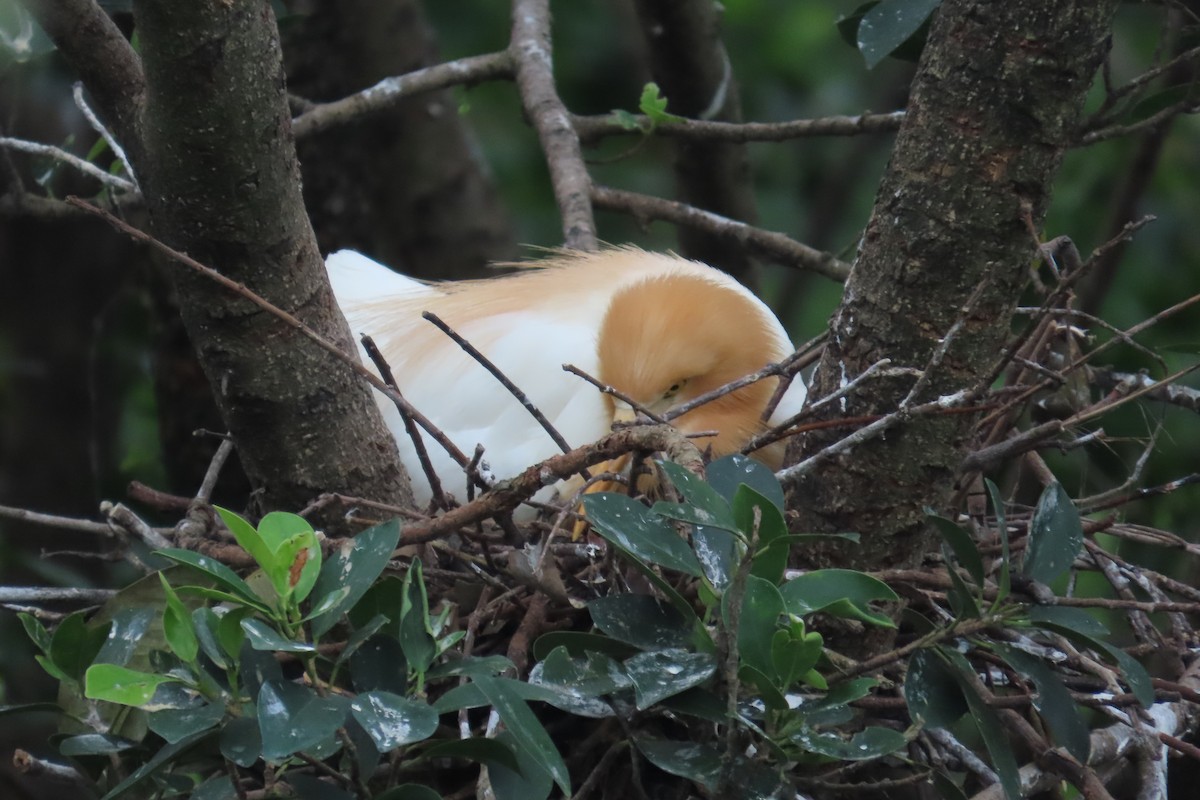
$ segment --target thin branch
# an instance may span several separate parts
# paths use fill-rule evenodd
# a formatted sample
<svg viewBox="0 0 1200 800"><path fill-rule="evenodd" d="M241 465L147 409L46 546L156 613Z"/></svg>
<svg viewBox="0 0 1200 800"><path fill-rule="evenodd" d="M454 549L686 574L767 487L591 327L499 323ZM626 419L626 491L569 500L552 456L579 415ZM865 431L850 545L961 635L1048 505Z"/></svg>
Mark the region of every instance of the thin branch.
<svg viewBox="0 0 1200 800"><path fill-rule="evenodd" d="M366 89L338 100L325 103L309 104L305 111L293 119L293 134L299 139L395 107L401 100L420 94L462 85L470 85L486 81L511 78L513 74L512 56L507 50L494 53L468 57L423 68L398 76L389 77Z"/></svg>
<svg viewBox="0 0 1200 800"><path fill-rule="evenodd" d="M1193 114L1200 110L1200 99L1193 97L1188 97L1169 106L1144 119L1134 123L1124 124L1117 124L1090 131L1079 138L1078 146L1088 146L1107 140L1126 136L1146 130L1154 129L1177 116L1184 114Z"/></svg>
<svg viewBox="0 0 1200 800"><path fill-rule="evenodd" d="M552 68L549 0L512 0L512 37L509 50L514 62L517 84L523 108L535 129L546 157L552 185L562 221L565 246L572 249L595 250L598 246L590 195L591 179L582 156L579 139L571 123L570 116L557 92Z"/></svg>
<svg viewBox="0 0 1200 800"><path fill-rule="evenodd" d="M37 604L51 602L62 602L92 605L105 603L118 593L114 590L47 587L25 587L3 586L0 589L0 603Z"/></svg>
<svg viewBox="0 0 1200 800"><path fill-rule="evenodd" d="M850 266L828 253L817 250L794 240L784 234L762 229L678 202L601 186L592 186L591 197L597 208L624 211L640 219L668 221L702 230L745 246L760 257L789 266L814 272L836 281L844 282L849 274Z"/></svg>
<svg viewBox="0 0 1200 800"><path fill-rule="evenodd" d="M122 165L135 189L140 193L140 188L133 168L124 149L115 137L99 119L84 98L82 82L77 81L73 87L73 97L77 107L91 126L105 141L113 154Z"/></svg>
<svg viewBox="0 0 1200 800"><path fill-rule="evenodd" d="M594 386L601 392L609 395L627 404L633 409L657 424L669 424L667 419L655 413L615 388L603 382L571 364L564 364L561 368L565 371L581 378Z"/></svg>
<svg viewBox="0 0 1200 800"><path fill-rule="evenodd" d="M582 141L589 145L609 136L650 131L668 137L707 141L745 142L776 142L816 136L849 136L878 133L891 133L898 130L905 114L903 110L893 112L794 120L773 123L761 122L740 123L687 119L664 121L654 124L644 115L631 115L639 130L632 130L611 114L591 116L572 115L571 119Z"/></svg>
<svg viewBox="0 0 1200 800"><path fill-rule="evenodd" d="M127 179L112 175L93 164L58 147L9 137L0 136L0 146L19 151L47 157L60 161L99 181L104 185L126 192L136 192L136 185Z"/></svg>

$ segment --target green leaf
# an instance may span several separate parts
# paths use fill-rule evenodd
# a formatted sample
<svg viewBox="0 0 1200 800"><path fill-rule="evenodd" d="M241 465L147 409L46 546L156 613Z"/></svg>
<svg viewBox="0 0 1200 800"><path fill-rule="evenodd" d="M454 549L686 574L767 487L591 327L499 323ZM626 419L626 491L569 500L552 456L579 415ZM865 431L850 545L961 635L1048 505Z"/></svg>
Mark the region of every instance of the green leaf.
<svg viewBox="0 0 1200 800"><path fill-rule="evenodd" d="M219 774L211 777L199 785L190 795L190 800L236 800L237 794L229 775Z"/></svg>
<svg viewBox="0 0 1200 800"><path fill-rule="evenodd" d="M273 628L260 620L256 619L245 619L240 623L251 647L256 650L297 653L311 653L316 651L315 647L309 643L292 641L286 638Z"/></svg>
<svg viewBox="0 0 1200 800"><path fill-rule="evenodd" d="M974 689L968 676L974 677L974 670L962 655L953 650L939 649L956 671L955 676L970 711L970 716L974 721L985 744L1008 800L1021 800L1019 769L1004 726L995 710L990 707Z"/></svg>
<svg viewBox="0 0 1200 800"><path fill-rule="evenodd" d="M914 718L920 718L928 725L935 728L945 728L956 722L968 709L963 693L950 667L931 649L920 649L915 652L911 658L904 686L904 695L908 706Z"/></svg>
<svg viewBox="0 0 1200 800"><path fill-rule="evenodd" d="M637 117L629 112L621 109L614 109L611 113L614 121L624 130L632 132L645 132L644 128Z"/></svg>
<svg viewBox="0 0 1200 800"><path fill-rule="evenodd" d="M222 586L241 603L260 610L264 613L271 611L240 577L225 565L209 557L188 550L178 549L165 549L156 552L161 556L194 569L208 576ZM183 587L199 591L203 587Z"/></svg>
<svg viewBox="0 0 1200 800"><path fill-rule="evenodd" d="M1095 638L1075 629L1063 626L1057 623L1042 621L1041 627L1057 632L1078 644L1103 652L1120 667L1121 675L1128 684L1131 692L1144 707L1148 707L1155 702L1155 693L1151 677L1142 664L1122 650L1102 640Z"/></svg>
<svg viewBox="0 0 1200 800"><path fill-rule="evenodd" d="M322 614L314 618L312 625L313 637L319 638L336 624L344 614L362 599L386 566L400 539L401 528L398 520L392 520L364 531L355 536L351 545L336 552L322 567L313 589L314 597L321 598L345 588L351 589L339 602ZM398 607L389 617L398 621Z"/></svg>
<svg viewBox="0 0 1200 800"><path fill-rule="evenodd" d="M884 0L863 15L857 31L857 45L865 60L868 68L872 68L898 49L917 33L940 4L942 0Z"/></svg>
<svg viewBox="0 0 1200 800"><path fill-rule="evenodd" d="M236 717L231 719L222 727L219 738L219 747L223 756L239 766L249 768L257 762L262 751L262 742L257 717Z"/></svg>
<svg viewBox="0 0 1200 800"><path fill-rule="evenodd" d="M45 627L43 623L34 616L26 612L21 612L17 615L29 639L44 653L48 653L51 645L51 636Z"/></svg>
<svg viewBox="0 0 1200 800"><path fill-rule="evenodd" d="M157 772L166 765L173 762L178 758L189 748L210 734L206 732L200 732L175 743L167 745L157 750L152 757L109 791L101 800L110 800L124 794L131 788Z"/></svg>
<svg viewBox="0 0 1200 800"><path fill-rule="evenodd" d="M588 610L596 626L608 636L644 650L657 650L673 648L689 648L692 643L691 625L673 608L648 595L632 594L616 594L594 599L588 603Z"/></svg>
<svg viewBox="0 0 1200 800"><path fill-rule="evenodd" d="M202 606L194 610L191 614L192 626L200 649L215 666L222 669L228 669L232 662L227 658L228 655L220 645L218 634L221 618L210 608Z"/></svg>
<svg viewBox="0 0 1200 800"><path fill-rule="evenodd" d="M660 460L656 462L683 496L685 503L700 513L698 524L709 525L727 530L737 530L729 502L723 497L705 480L679 465L667 460ZM657 505L673 506L677 504L666 503Z"/></svg>
<svg viewBox="0 0 1200 800"><path fill-rule="evenodd" d="M408 693L409 673L407 661L399 642L395 637L386 633L379 633L362 643L349 660L349 666L354 688L358 691L382 690L404 695Z"/></svg>
<svg viewBox="0 0 1200 800"><path fill-rule="evenodd" d="M519 771L514 771L499 763L493 762L488 764L488 775L496 800L545 800L550 794L553 788L553 780L549 773L539 765L534 753L523 747L510 732L504 731L495 739L514 750L520 766Z"/></svg>
<svg viewBox="0 0 1200 800"><path fill-rule="evenodd" d="M213 507L234 536L239 545L248 553L263 570L269 573L275 570L276 566L274 555L274 548L264 541L258 531L247 521L233 511L214 505Z"/></svg>
<svg viewBox="0 0 1200 800"><path fill-rule="evenodd" d="M139 707L148 704L160 684L171 682L175 682L175 678L132 670L124 667L110 664L94 664L85 672L85 696L90 699L106 701L130 706Z"/></svg>
<svg viewBox="0 0 1200 800"><path fill-rule="evenodd" d="M634 741L640 752L654 765L667 773L691 780L711 791L715 790L720 778L720 772L724 757L722 751L703 743L647 739L638 736Z"/></svg>
<svg viewBox="0 0 1200 800"><path fill-rule="evenodd" d="M279 511L271 511L260 520L258 527L258 533L261 539L273 553L278 553L284 544L298 535L314 533L314 529L306 519L295 514Z"/></svg>
<svg viewBox="0 0 1200 800"><path fill-rule="evenodd" d="M868 727L846 739L831 732L819 732L803 728L789 737L791 741L809 752L815 753L843 761L863 761L881 757L897 751L906 746L907 738L901 732L881 727Z"/></svg>
<svg viewBox="0 0 1200 800"><path fill-rule="evenodd" d="M715 673L717 664L714 656L708 653L693 653L678 649L646 652L633 656L625 662L625 669L634 686L637 709L644 710L666 698L681 693L706 681Z"/></svg>
<svg viewBox="0 0 1200 800"><path fill-rule="evenodd" d="M639 109L656 125L664 122L681 121L682 118L667 112L668 99L663 96L657 84L649 81L644 87L639 102Z"/></svg>
<svg viewBox="0 0 1200 800"><path fill-rule="evenodd" d="M483 694L496 711L517 744L518 757L524 752L542 769L547 772L565 795L571 796L570 777L566 766L545 729L523 700L510 689L511 684L492 677L477 677L472 684Z"/></svg>
<svg viewBox="0 0 1200 800"><path fill-rule="evenodd" d="M1019 673L1030 679L1037 689L1034 706L1050 728L1054 741L1065 748L1081 763L1087 764L1090 753L1090 742L1089 729L1070 693L1061 681L1043 661L1029 654L995 642L992 648Z"/></svg>
<svg viewBox="0 0 1200 800"><path fill-rule="evenodd" d="M333 695L322 697L310 688L284 681L271 680L263 684L258 698L257 713L262 742L262 757L269 761L279 761L295 753L313 747L332 735L344 724L350 701L344 697Z"/></svg>
<svg viewBox="0 0 1200 800"><path fill-rule="evenodd" d="M768 676L778 680L779 675L775 668L772 651L774 638L777 632L788 634L779 630L779 619L785 611L783 598L775 583L750 574L747 578L738 624L737 635L738 652L742 663L750 666Z"/></svg>
<svg viewBox="0 0 1200 800"><path fill-rule="evenodd" d="M733 502L733 513L745 537L749 539L754 527L755 511L759 514L758 535L751 573L776 585L782 580L789 555L789 547L772 547L777 540L786 538L788 534L782 512L774 505L772 501L749 486L743 485L736 490Z"/></svg>
<svg viewBox="0 0 1200 800"><path fill-rule="evenodd" d="M722 496L732 504L739 486L746 485L768 499L782 512L785 508L785 501L783 489L771 469L757 460L741 454L735 454L718 459L710 464L706 470L707 482Z"/></svg>
<svg viewBox="0 0 1200 800"><path fill-rule="evenodd" d="M956 559L967 571L976 585L982 586L984 582L984 569L982 559L974 540L970 533L955 522L927 511L931 522L942 538L950 547Z"/></svg>
<svg viewBox="0 0 1200 800"><path fill-rule="evenodd" d="M488 698L474 682L460 685L442 694L433 705L439 715L465 708L478 708L491 704ZM501 683L512 696L528 701L532 700L552 704L559 699L560 693L553 688L540 686L509 678L480 676L492 681Z"/></svg>
<svg viewBox="0 0 1200 800"><path fill-rule="evenodd" d="M431 668L427 673L427 679L431 680L449 677L487 675L491 676L500 674L507 671L515 671L515 667L512 661L505 656L498 655L479 657L475 656L461 657L451 657L442 663Z"/></svg>
<svg viewBox="0 0 1200 800"><path fill-rule="evenodd" d="M184 663L194 662L200 649L196 633L193 627L191 614L162 574L158 574L164 591L166 604L163 619L164 634L169 647Z"/></svg>
<svg viewBox="0 0 1200 800"><path fill-rule="evenodd" d="M206 703L196 707L179 709L166 709L152 712L147 715L149 728L169 743L174 743L194 734L209 730L221 722L225 715L225 709L222 705Z"/></svg>
<svg viewBox="0 0 1200 800"><path fill-rule="evenodd" d="M85 621L84 613L80 611L69 615L61 621L52 634L48 651L49 660L72 681L82 681L85 672L93 662L103 646L109 631L109 625L91 626Z"/></svg>
<svg viewBox="0 0 1200 800"><path fill-rule="evenodd" d="M232 659L236 659L241 652L245 639L245 633L241 626L242 621L251 616L255 611L251 608L242 606L228 610L225 614L220 617L216 632L218 640L224 652Z"/></svg>
<svg viewBox="0 0 1200 800"><path fill-rule="evenodd" d="M863 573L851 570L828 569L809 572L785 582L780 589L789 613L802 616L821 611L838 616L858 619L882 627L895 627L894 623L886 616L872 610L869 606L870 601L894 601L899 599L893 590L881 581Z"/></svg>
<svg viewBox="0 0 1200 800"><path fill-rule="evenodd" d="M436 731L438 724L438 714L428 704L383 691L364 692L351 700L350 709L354 717L373 740L380 753L386 753L400 746L426 739Z"/></svg>
<svg viewBox="0 0 1200 800"><path fill-rule="evenodd" d="M692 537L693 548L705 576L718 593L725 591L732 580L741 558L742 546L735 536L727 531L696 524L693 530Z"/></svg>
<svg viewBox="0 0 1200 800"><path fill-rule="evenodd" d="M572 657L564 646L553 651L530 672L529 683L555 689L565 689L574 694L589 697L597 697L615 692L630 686L632 682L619 663L600 653L589 653L582 657Z"/></svg>
<svg viewBox="0 0 1200 800"><path fill-rule="evenodd" d="M717 517L702 508L686 503L677 503L660 501L651 506L651 512L658 515L669 519L678 520L698 527L705 526L730 531L737 531L737 526L727 510L725 517Z"/></svg>
<svg viewBox="0 0 1200 800"><path fill-rule="evenodd" d="M59 751L63 756L73 757L103 755L109 755L121 752L137 747L138 743L128 739L110 734L91 733L72 736L62 740L59 744Z"/></svg>
<svg viewBox="0 0 1200 800"><path fill-rule="evenodd" d="M108 663L123 666L129 662L157 615L156 609L141 607L121 608L112 615L111 627L103 644L92 663Z"/></svg>
<svg viewBox="0 0 1200 800"><path fill-rule="evenodd" d="M443 758L464 758L483 763L498 763L515 772L520 772L521 768L516 756L512 749L496 739L474 737L467 739L444 740L434 743L424 750L423 755L428 759Z"/></svg>
<svg viewBox="0 0 1200 800"><path fill-rule="evenodd" d="M981 609L974 595L957 570L952 567L948 549L943 545L942 550L947 562L947 571L952 587L948 595L954 616L959 619L977 618L981 617Z"/></svg>
<svg viewBox="0 0 1200 800"><path fill-rule="evenodd" d="M600 535L640 561L661 566L699 578L703 573L694 553L685 541L668 525L642 505L625 495L614 493L596 493L585 496L583 503L589 522Z"/></svg>
<svg viewBox="0 0 1200 800"><path fill-rule="evenodd" d="M321 567L321 551L316 535L311 531L299 533L283 542L275 553L277 572L270 575L277 594L282 598L291 598L297 603L303 601L312 590Z"/></svg>
<svg viewBox="0 0 1200 800"><path fill-rule="evenodd" d="M336 785L313 776L295 772L289 772L283 778L291 786L298 800L356 800L356 796L340 788Z"/></svg>
<svg viewBox="0 0 1200 800"><path fill-rule="evenodd" d="M1093 614L1085 609L1065 606L1035 606L1029 609L1029 620L1036 625L1043 622L1052 623L1090 637L1101 637L1109 635L1109 629Z"/></svg>
<svg viewBox="0 0 1200 800"><path fill-rule="evenodd" d="M1083 530L1078 512L1069 496L1060 484L1056 482L1044 489L1037 505L1031 522L1023 565L1023 573L1033 580L1048 584L1071 567L1083 544Z"/></svg>
<svg viewBox="0 0 1200 800"><path fill-rule="evenodd" d="M806 633L797 638L791 630L781 629L775 632L771 644L771 664L779 685L786 688L815 667L823 651L823 637L817 632Z"/></svg>
<svg viewBox="0 0 1200 800"><path fill-rule="evenodd" d="M583 657L588 651L606 654L618 660L622 660L638 652L638 647L599 634L569 631L551 631L539 637L533 645L532 652L535 658L541 660L558 647L564 647L572 657ZM431 677L434 671L430 670Z"/></svg>
<svg viewBox="0 0 1200 800"><path fill-rule="evenodd" d="M399 618L400 628L399 640L410 669L422 674L427 671L436 655L436 643L430 627L428 599L422 573L422 566L419 559L414 559L407 569L404 580L404 594Z"/></svg>

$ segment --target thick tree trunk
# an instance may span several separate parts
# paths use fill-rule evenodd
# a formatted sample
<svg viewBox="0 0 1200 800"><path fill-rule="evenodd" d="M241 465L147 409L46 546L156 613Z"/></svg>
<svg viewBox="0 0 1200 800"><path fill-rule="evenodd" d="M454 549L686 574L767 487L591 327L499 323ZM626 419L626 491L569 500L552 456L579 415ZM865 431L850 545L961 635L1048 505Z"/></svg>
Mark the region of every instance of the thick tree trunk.
<svg viewBox="0 0 1200 800"><path fill-rule="evenodd" d="M923 370L977 288L981 291L941 365L934 369L917 403L975 387L997 360L1036 246L1025 220L1041 225L1051 184L1104 51L1116 0L1045 2L1038 0L947 0L938 10L914 84L907 113L840 307L832 319L830 341L815 376L811 397L825 396L884 357L894 365ZM796 530L851 530L863 533L862 546L838 553L839 560L873 568L917 562L931 545L923 508L945 506L975 415L949 414L916 418L832 461L794 484L790 503L799 513ZM914 377L873 381L825 415L851 417L892 412L913 386ZM789 463L815 453L845 433L844 429L810 434L792 445ZM818 562L834 557L827 551L814 557Z"/></svg>
<svg viewBox="0 0 1200 800"><path fill-rule="evenodd" d="M134 5L148 87L142 127L146 161L138 167L157 236L248 286L351 353L355 351L346 323L336 308L302 201L275 19L266 0L233 0L200 4L187 0L139 0ZM262 507L297 509L323 491L339 491L391 502L405 502L412 499L392 441L365 386L345 366L272 317L203 278L174 267L184 320L251 481L262 490Z"/></svg>

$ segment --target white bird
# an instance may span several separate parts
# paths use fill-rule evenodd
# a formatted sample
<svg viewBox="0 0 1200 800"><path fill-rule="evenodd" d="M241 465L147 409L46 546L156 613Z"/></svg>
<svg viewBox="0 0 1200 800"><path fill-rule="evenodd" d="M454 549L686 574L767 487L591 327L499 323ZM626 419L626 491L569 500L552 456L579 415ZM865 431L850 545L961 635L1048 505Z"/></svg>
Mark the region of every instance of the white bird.
<svg viewBox="0 0 1200 800"><path fill-rule="evenodd" d="M497 479L509 478L560 450L522 405L491 374L420 314L431 311L471 343L523 391L573 448L587 444L610 432L614 419L633 419L632 410L561 367L570 363L658 414L788 357L794 349L781 324L767 306L731 277L711 267L673 255L623 247L591 252L561 252L510 275L475 281L428 283L405 277L352 250L330 254L327 267L336 298L355 335L369 334L390 366L404 397L440 428L464 453L471 454L479 443L485 447L484 459ZM769 377L681 415L672 423L684 432L718 431L718 435L696 440L718 457L738 450L754 435L798 412L806 391L796 378L767 422L760 419L779 382ZM418 503L427 505L432 493L397 410L383 395L376 393L384 419L395 436ZM460 466L427 435L424 444L444 488L461 496L467 480ZM783 447L775 446L754 454L778 469Z"/></svg>

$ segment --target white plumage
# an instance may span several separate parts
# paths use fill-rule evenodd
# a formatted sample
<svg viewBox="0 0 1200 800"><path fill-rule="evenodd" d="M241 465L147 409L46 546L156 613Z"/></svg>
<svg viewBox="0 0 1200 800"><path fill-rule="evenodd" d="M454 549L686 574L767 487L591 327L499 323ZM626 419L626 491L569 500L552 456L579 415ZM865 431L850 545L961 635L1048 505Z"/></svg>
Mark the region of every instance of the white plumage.
<svg viewBox="0 0 1200 800"><path fill-rule="evenodd" d="M406 399L439 426L468 456L482 442L487 463L496 478L507 478L560 451L542 428L496 379L420 315L430 310L481 351L531 399L573 448L606 435L613 420L613 403L588 383L561 369L571 363L659 411L783 358L793 351L785 331L766 306L732 278L710 267L672 255L651 253L632 248L615 248L596 253L560 254L511 275L480 281L428 284L402 276L358 253L344 250L328 256L327 267L334 292L355 336L369 333L387 360ZM394 433L418 503L427 503L431 492L394 404L377 394L386 423ZM460 467L427 435L426 448L445 489L463 498L466 479ZM804 401L804 386L795 380L768 425L796 413ZM676 424L683 429L709 430L715 415L702 416L703 409L680 417ZM748 332L756 344L740 366L728 362L743 355L727 342ZM771 394L777 383L765 380L760 393ZM720 318L709 318L706 307L711 300ZM763 426L756 420L738 423L748 430ZM707 387L707 372L725 379ZM735 450L722 439L713 450ZM710 357L710 353L727 350L734 356ZM667 363L678 350L680 367ZM731 433L730 444L750 436ZM686 424L695 414L698 426Z"/></svg>

